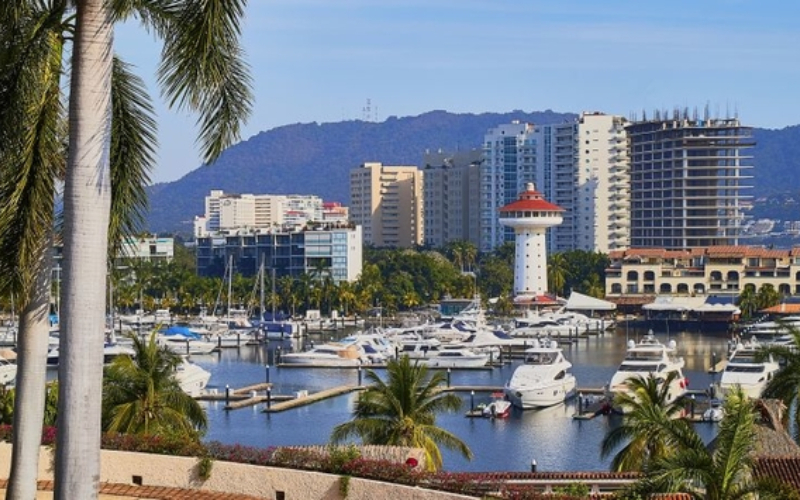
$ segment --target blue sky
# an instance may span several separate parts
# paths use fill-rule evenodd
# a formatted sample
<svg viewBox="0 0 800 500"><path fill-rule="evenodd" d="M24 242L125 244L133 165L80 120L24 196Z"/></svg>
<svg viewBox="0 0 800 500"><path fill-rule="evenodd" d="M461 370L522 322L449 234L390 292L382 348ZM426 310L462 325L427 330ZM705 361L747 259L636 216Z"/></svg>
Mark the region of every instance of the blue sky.
<svg viewBox="0 0 800 500"><path fill-rule="evenodd" d="M458 112L538 111L548 109L561 112L600 111L622 115L675 107L708 108L720 116L737 113L744 123L756 127L779 128L800 123L800 2L781 0L664 0L660 1L604 0L250 0L242 32L254 82L255 106L242 138L285 124L363 119L382 121L389 116L412 116L436 109ZM200 165L193 117L167 108L156 99L159 121L159 163L152 176L155 183L176 180ZM155 70L159 59L159 47L141 27L129 24L116 28L116 51L138 68L156 98ZM368 98L371 105L368 117L364 112Z"/></svg>

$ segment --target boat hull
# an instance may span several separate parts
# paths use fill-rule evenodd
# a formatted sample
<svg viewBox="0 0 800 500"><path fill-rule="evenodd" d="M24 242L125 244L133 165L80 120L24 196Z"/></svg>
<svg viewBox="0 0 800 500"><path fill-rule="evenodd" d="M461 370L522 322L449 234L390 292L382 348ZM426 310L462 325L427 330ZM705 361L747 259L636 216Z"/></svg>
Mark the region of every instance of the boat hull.
<svg viewBox="0 0 800 500"><path fill-rule="evenodd" d="M513 405L522 409L530 409L543 408L559 404L574 396L576 392L576 380L573 376L551 383L532 386L507 386L504 390L506 396Z"/></svg>
<svg viewBox="0 0 800 500"><path fill-rule="evenodd" d="M362 360L358 359L338 358L333 358L317 357L297 355L288 354L281 357L281 363L295 365L323 366L338 367L352 367L359 366L363 364Z"/></svg>

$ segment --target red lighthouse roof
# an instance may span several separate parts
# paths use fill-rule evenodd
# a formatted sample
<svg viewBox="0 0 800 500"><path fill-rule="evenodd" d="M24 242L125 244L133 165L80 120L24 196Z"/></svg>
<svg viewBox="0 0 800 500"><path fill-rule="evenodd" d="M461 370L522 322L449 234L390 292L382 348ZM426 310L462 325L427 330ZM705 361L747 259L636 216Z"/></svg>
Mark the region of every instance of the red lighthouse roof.
<svg viewBox="0 0 800 500"><path fill-rule="evenodd" d="M541 211L556 212L564 212L564 209L545 200L540 192L536 191L533 183L528 183L525 191L520 194L517 200L501 208L499 212Z"/></svg>

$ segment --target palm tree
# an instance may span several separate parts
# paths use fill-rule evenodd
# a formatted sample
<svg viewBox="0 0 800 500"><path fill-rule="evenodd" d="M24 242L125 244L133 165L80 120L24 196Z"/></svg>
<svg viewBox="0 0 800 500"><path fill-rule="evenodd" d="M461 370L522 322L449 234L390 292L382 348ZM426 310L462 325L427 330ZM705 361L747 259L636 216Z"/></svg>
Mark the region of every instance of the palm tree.
<svg viewBox="0 0 800 500"><path fill-rule="evenodd" d="M20 306L16 389L12 462L8 496L18 498L34 498L36 489L36 476L43 418L50 290L51 249L53 241L55 181L63 173L64 161L63 142L65 131L60 91L61 57L64 31L60 19L41 6L18 5L5 1L0 10L0 79L0 208L0 291L18 298Z"/></svg>
<svg viewBox="0 0 800 500"><path fill-rule="evenodd" d="M753 314L758 308L758 304L753 284L747 284L744 288L738 298L737 303L742 312L743 319L748 319L752 318Z"/></svg>
<svg viewBox="0 0 800 500"><path fill-rule="evenodd" d="M248 112L251 103L248 71L241 59L239 22L244 12L244 0L152 0L145 2L129 0L75 0L76 27L74 32L70 84L69 156L64 187L65 236L64 241L64 276L60 365L59 432L57 437L55 499L96 498L98 493L100 434L103 312L109 220L113 184L109 170L109 150L111 146L112 87L113 23L118 20L140 19L149 31L164 41L158 80L170 103L200 113L200 140L206 162L211 163L239 134L240 121ZM15 7L34 1L13 0Z"/></svg>
<svg viewBox="0 0 800 500"><path fill-rule="evenodd" d="M66 125L61 90L64 41L75 29L75 18L64 0L45 1L9 1L0 6L0 23L5 27L0 37L0 118L0 169L2 180L0 184L0 208L1 288L10 290L24 299L20 327L15 428L9 496L17 498L32 497L35 493L42 417L45 411L45 379L50 291L51 255L54 237L54 200L56 196L56 181L64 176ZM111 175L115 182L109 229L112 242L143 220L140 210L145 199L143 186L153 159L152 145L154 122L150 116L152 112L142 90L142 81L134 78L121 61L113 60L111 91L113 98L110 153Z"/></svg>
<svg viewBox="0 0 800 500"><path fill-rule="evenodd" d="M611 466L612 471L639 471L644 469L649 462L665 456L669 450L669 435L666 431L669 422L680 416L685 409L681 397L669 403L669 392L671 384L678 376L678 372L670 372L663 381L651 374L646 377L631 377L626 383L629 391L616 394L614 403L624 411L623 421L621 425L610 430L603 439L601 446L601 456L605 458L627 442L614 456Z"/></svg>
<svg viewBox="0 0 800 500"><path fill-rule="evenodd" d="M457 411L461 405L461 399L452 393L442 394L439 388L447 382L443 372L429 373L427 367L412 363L406 355L397 360L391 360L387 365L387 382L383 381L373 370L366 370L366 380L372 383L360 396L356 404L353 419L334 428L331 438L332 442L338 443L356 435L366 444L414 447L424 449L426 456L426 464L429 470L438 470L442 465L440 445L459 452L468 459L472 459L472 453L466 444L449 432L434 425L436 414L442 411Z"/></svg>
<svg viewBox="0 0 800 500"><path fill-rule="evenodd" d="M198 431L206 430L207 422L205 412L196 400L182 390L175 376L176 367L181 363L180 356L170 351L168 347L158 345L154 331L146 342L136 335L132 335L134 353L132 357L120 356L106 369L103 384L103 429L107 431L137 434L166 434L193 439L199 438Z"/></svg>
<svg viewBox="0 0 800 500"><path fill-rule="evenodd" d="M780 399L789 410L789 419L795 423L792 427L795 440L800 442L800 429L798 425L800 421L800 412L798 408L800 401L800 353L794 346L800 346L800 329L788 325L784 327L792 339L791 347L777 344L771 344L763 346L759 355L759 359L772 355L776 359L781 359L784 365L767 384L763 394L764 398Z"/></svg>
<svg viewBox="0 0 800 500"><path fill-rule="evenodd" d="M772 284L767 283L760 287L756 295L756 301L759 309L766 309L775 305L779 304L781 300L781 296Z"/></svg>
<svg viewBox="0 0 800 500"><path fill-rule="evenodd" d="M548 285L549 291L558 295L563 295L568 275L568 271L567 262L563 253L554 253L549 259L547 268L548 280Z"/></svg>
<svg viewBox="0 0 800 500"><path fill-rule="evenodd" d="M684 420L666 420L662 431L666 436L671 451L648 462L644 469L644 478L632 487L631 491L639 494L641 498L647 498L649 494L682 492L707 500L723 500L749 498L772 499L799 499L798 492L777 480L765 478L753 479L752 473L753 457L752 452L757 439L756 428L757 414L754 401L750 399L739 389L728 393L724 404L725 416L720 424L719 433L711 445L707 446L689 423Z"/></svg>

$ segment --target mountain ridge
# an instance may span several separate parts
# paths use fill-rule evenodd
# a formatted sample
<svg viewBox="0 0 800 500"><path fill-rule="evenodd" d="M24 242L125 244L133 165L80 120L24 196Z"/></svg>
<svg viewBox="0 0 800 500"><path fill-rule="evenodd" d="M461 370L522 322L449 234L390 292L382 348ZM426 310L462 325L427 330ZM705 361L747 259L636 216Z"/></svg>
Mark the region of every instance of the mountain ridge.
<svg viewBox="0 0 800 500"><path fill-rule="evenodd" d="M491 128L516 120L545 124L573 120L578 114L548 110L528 112L520 110L501 113L452 113L442 110L430 111L416 116L402 117L391 116L382 122L354 120L338 122L288 124L260 132L228 148L213 165L202 165L176 181L154 184L148 188L150 208L147 220L150 232L191 235L193 217L204 213L204 198L213 188L233 193L314 194L326 200L349 204L349 170L369 161L377 161L391 165L420 165L425 151L444 151L467 150L480 147L485 133ZM778 129L754 129L754 191L766 193L800 185L800 125Z"/></svg>

